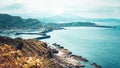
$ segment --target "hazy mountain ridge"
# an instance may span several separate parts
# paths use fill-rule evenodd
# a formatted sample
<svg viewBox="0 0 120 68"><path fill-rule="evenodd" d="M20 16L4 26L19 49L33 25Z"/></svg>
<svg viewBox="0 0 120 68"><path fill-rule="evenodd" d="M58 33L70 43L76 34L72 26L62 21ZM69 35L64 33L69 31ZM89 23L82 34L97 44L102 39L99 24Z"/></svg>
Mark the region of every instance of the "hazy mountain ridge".
<svg viewBox="0 0 120 68"><path fill-rule="evenodd" d="M19 16L13 16L6 14L0 14L0 26L1 30L3 28L32 28L30 29L38 28L42 28L42 27L50 29L55 29L60 27L64 27L70 25L68 26L75 26L75 25L72 24L76 24L76 23L79 25L76 25L77 26L81 25L79 24L85 24L81 22L82 23L78 22L79 23L76 22L71 22L73 23L70 22L69 24L66 22L61 24L57 23L57 19L58 20L62 20L60 21L65 20L63 18L59 17L60 18L56 17L55 19L56 21L52 22L48 24L48 23L41 22L41 19L40 21L36 19L28 18L30 19L24 19ZM48 20L50 19L44 19L49 22Z"/></svg>
<svg viewBox="0 0 120 68"><path fill-rule="evenodd" d="M59 27L68 27L81 26L96 26L96 24L95 23L87 22L70 22L68 23L46 23L50 28L50 26Z"/></svg>
<svg viewBox="0 0 120 68"><path fill-rule="evenodd" d="M98 25L96 24L91 22L87 22L88 20L77 17L66 17L58 16L52 17L48 19L49 18L43 19L45 18L37 19L31 19L33 18L24 19L19 16L13 16L6 14L0 14L0 29L4 29L15 28L19 29L17 28L24 29L35 29L46 28L48 30L61 29L61 27L65 27L78 26L93 26L93 27ZM106 20L105 18L106 21L112 21L112 20L119 21L119 19L112 19L108 20L110 19ZM100 20L98 21L103 21L101 20Z"/></svg>
<svg viewBox="0 0 120 68"><path fill-rule="evenodd" d="M52 22L56 23L60 23L71 22L75 22L79 21L84 22L120 22L120 19L110 18L88 18L76 16L55 16L51 17L43 18L38 18L36 19L43 21L41 22L50 23L54 23Z"/></svg>

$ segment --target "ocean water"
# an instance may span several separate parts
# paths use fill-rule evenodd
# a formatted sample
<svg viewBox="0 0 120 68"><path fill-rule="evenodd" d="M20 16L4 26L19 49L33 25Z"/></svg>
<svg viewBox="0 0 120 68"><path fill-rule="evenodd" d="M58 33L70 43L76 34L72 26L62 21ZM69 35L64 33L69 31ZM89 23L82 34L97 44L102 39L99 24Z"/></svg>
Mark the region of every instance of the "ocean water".
<svg viewBox="0 0 120 68"><path fill-rule="evenodd" d="M55 30L51 32L48 33L48 35L51 35L51 38L47 39L40 40L48 43L57 43L61 45L62 46L63 46L71 51L72 51L73 54L80 55L86 58L91 62L87 63L84 63L86 65L85 68L95 68L89 64L94 62L102 66L102 68L120 68L120 23L109 23L99 22L96 24L105 25L115 26L118 27L114 29L112 28L106 28L90 27L67 27L66 30ZM21 37L25 39L30 38L39 37L39 35L21 35L15 36L14 33L6 34L0 33L1 36L8 36L13 38L17 37ZM40 32L39 30L29 31L32 32ZM23 32L25 32L24 30ZM82 63L84 62L80 62Z"/></svg>
<svg viewBox="0 0 120 68"><path fill-rule="evenodd" d="M73 54L80 55L86 58L91 62L88 63L92 63L94 62L102 66L102 68L120 68L120 26L118 25L117 24L117 28L113 29L115 28L106 28L90 27L67 27L66 30L54 30L54 31L47 34L52 35L50 36L52 37L48 39L44 39L40 41L44 41L48 43L57 43L61 45L62 46L63 46L71 51L72 51ZM86 63L85 62L86 66L85 68L92 68L94 67L90 67L90 65Z"/></svg>

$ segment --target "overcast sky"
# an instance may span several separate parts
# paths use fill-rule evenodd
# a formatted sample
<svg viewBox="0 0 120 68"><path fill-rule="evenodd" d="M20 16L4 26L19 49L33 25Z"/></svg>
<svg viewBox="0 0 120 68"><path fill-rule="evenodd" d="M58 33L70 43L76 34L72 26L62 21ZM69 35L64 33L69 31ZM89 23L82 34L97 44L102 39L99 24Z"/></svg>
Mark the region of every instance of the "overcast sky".
<svg viewBox="0 0 120 68"><path fill-rule="evenodd" d="M48 16L65 15L74 15L82 17L102 18L120 18L120 0L0 0L0 13L8 13L14 15L26 16L35 17Z"/></svg>

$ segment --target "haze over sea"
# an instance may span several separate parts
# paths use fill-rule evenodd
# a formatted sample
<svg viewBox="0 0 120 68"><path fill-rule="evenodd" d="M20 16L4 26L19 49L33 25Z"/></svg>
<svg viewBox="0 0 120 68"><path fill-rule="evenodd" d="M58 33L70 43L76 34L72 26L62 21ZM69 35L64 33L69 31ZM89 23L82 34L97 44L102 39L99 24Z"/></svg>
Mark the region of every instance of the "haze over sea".
<svg viewBox="0 0 120 68"><path fill-rule="evenodd" d="M102 67L103 68L119 68L120 66L120 61L119 56L120 58L120 51L119 53L120 47L120 26L119 22L117 23L108 23L100 22L102 23L98 23L96 24L111 25L118 27L114 29L115 28L106 28L90 27L69 27L65 28L68 30L54 30L53 32L47 33L52 36L50 37L52 38L41 40L49 43L57 43L63 46L71 51L72 51L73 54L80 55L86 58L92 63L92 62L96 62L96 63L101 65ZM88 67L86 66L85 68L90 68L88 65ZM87 65L87 63L85 64Z"/></svg>

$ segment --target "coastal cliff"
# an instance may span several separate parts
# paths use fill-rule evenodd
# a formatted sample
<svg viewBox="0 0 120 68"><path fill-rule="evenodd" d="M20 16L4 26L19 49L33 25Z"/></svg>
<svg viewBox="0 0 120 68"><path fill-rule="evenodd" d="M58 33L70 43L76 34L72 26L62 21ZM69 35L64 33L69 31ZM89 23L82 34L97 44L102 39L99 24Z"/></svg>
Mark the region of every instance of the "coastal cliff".
<svg viewBox="0 0 120 68"><path fill-rule="evenodd" d="M79 61L86 62L90 62L87 59L81 56L78 56L71 53L73 52L70 52L67 48L66 50L63 46L59 46L61 45L55 43L51 45L55 46L55 48L50 46L44 42L39 41L32 39L26 39L26 40L21 38L17 38L13 39L8 37L2 36L0 36L0 67L5 68L76 68L85 67L85 65L84 64L79 62ZM100 66L95 63L90 65L97 67L95 68L101 68L101 66Z"/></svg>
<svg viewBox="0 0 120 68"><path fill-rule="evenodd" d="M49 50L50 52L49 47L48 49L46 43L42 42L39 41L39 42L35 40L30 39L26 40L19 38L12 39L8 37L0 37L0 44L6 44L14 46L15 48L21 50L22 53L27 56L39 56L52 57L48 54L50 54Z"/></svg>
<svg viewBox="0 0 120 68"><path fill-rule="evenodd" d="M1 57L0 62L0 67L5 68L7 67L12 68L16 67L19 68L63 68L63 67L56 63L52 60L52 54L50 50L47 46L46 43L30 39L29 40L25 40L20 38L12 39L8 37L0 37L0 59Z"/></svg>

